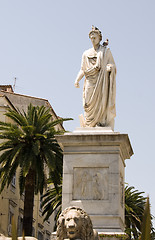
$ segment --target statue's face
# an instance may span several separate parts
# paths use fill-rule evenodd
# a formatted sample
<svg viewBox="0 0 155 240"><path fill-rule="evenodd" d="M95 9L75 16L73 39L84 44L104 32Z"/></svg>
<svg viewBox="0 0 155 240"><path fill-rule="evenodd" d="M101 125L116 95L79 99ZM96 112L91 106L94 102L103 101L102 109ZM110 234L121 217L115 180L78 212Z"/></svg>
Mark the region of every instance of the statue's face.
<svg viewBox="0 0 155 240"><path fill-rule="evenodd" d="M65 219L65 226L67 231L67 235L69 239L75 239L80 238L80 235L79 235L81 227L80 215L77 211L73 209L74 210L71 210L66 214Z"/></svg>
<svg viewBox="0 0 155 240"><path fill-rule="evenodd" d="M100 42L100 37L98 33L94 32L92 32L90 36L91 41L93 45L94 46L98 45Z"/></svg>

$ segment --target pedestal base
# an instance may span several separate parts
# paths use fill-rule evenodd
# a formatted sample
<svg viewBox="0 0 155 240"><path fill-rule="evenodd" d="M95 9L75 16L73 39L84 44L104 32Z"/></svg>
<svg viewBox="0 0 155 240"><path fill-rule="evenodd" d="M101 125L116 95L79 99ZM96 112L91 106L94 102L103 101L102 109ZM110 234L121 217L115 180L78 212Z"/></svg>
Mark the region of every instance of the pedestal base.
<svg viewBox="0 0 155 240"><path fill-rule="evenodd" d="M123 232L117 233L119 232L98 232L98 234L99 240L123 240L127 239L127 234L126 234ZM53 232L51 235L51 240L56 240L56 232Z"/></svg>
<svg viewBox="0 0 155 240"><path fill-rule="evenodd" d="M115 232L120 233L124 231L124 172L125 164L124 160L130 157L133 153L131 145L127 134L122 134L114 132L110 129L104 128L81 128L72 133L67 133L64 135L55 137L64 150L63 171L62 209L71 206L78 206L85 210L91 218L93 224L93 228L100 232Z"/></svg>
<svg viewBox="0 0 155 240"><path fill-rule="evenodd" d="M109 233L105 232L100 232L98 233L99 237L99 240L123 240L127 239L128 235L123 232L117 233L119 232L107 232Z"/></svg>

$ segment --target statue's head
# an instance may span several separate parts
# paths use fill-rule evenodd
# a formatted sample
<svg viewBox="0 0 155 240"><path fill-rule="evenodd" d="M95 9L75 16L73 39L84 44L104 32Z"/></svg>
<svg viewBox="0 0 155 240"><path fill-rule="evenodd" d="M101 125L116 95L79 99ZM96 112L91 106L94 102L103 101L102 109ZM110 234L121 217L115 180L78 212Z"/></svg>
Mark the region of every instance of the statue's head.
<svg viewBox="0 0 155 240"><path fill-rule="evenodd" d="M89 33L89 37L91 40L93 36L96 35L97 36L98 34L99 38L99 41L103 40L102 39L102 34L100 30L96 27L92 26L92 29Z"/></svg>
<svg viewBox="0 0 155 240"><path fill-rule="evenodd" d="M58 220L57 227L57 240L69 239L72 240L76 239L87 240L94 240L94 236L92 223L90 218L86 212L80 208L78 207L68 207L70 208L66 208L61 214Z"/></svg>

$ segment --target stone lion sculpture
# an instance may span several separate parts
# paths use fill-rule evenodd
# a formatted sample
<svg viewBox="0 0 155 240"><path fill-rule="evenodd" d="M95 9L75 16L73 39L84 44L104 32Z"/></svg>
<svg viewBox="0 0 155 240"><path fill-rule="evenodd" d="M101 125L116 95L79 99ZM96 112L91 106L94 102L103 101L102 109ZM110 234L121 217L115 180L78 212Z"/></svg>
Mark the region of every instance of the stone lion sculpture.
<svg viewBox="0 0 155 240"><path fill-rule="evenodd" d="M77 239L84 240L96 240L98 239L98 235L96 231L94 229L93 231L93 226L90 218L86 212L82 209L78 207L68 207L63 211L59 217L57 225L57 240L69 239L73 240Z"/></svg>

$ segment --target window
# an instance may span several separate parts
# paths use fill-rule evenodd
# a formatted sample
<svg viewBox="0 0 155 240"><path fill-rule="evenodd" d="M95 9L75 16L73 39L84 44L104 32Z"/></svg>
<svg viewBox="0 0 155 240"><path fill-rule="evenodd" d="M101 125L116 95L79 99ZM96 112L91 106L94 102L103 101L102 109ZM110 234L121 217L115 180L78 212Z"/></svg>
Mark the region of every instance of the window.
<svg viewBox="0 0 155 240"><path fill-rule="evenodd" d="M35 229L36 228L32 227L32 237L35 237Z"/></svg>
<svg viewBox="0 0 155 240"><path fill-rule="evenodd" d="M18 236L22 236L23 234L23 217L22 216L18 216Z"/></svg>
<svg viewBox="0 0 155 240"><path fill-rule="evenodd" d="M39 231L38 232L38 240L44 240L43 233Z"/></svg>
<svg viewBox="0 0 155 240"><path fill-rule="evenodd" d="M14 187L16 187L16 175L15 173L11 182L11 185Z"/></svg>
<svg viewBox="0 0 155 240"><path fill-rule="evenodd" d="M11 199L9 199L9 206L8 213L9 211L8 218L8 234L10 237L12 233L11 232L12 228L11 230L12 226L12 217L14 216L15 208L17 205L17 203Z"/></svg>
<svg viewBox="0 0 155 240"><path fill-rule="evenodd" d="M51 234L47 229L46 232L45 240L50 240L51 238L51 236L50 238Z"/></svg>
<svg viewBox="0 0 155 240"><path fill-rule="evenodd" d="M9 217L8 226L8 235L11 236L12 234L12 218L14 215L14 214L10 209L9 213Z"/></svg>
<svg viewBox="0 0 155 240"><path fill-rule="evenodd" d="M24 201L25 195L25 189L24 192L20 195L20 199L23 201Z"/></svg>
<svg viewBox="0 0 155 240"><path fill-rule="evenodd" d="M39 209L40 212L42 212L42 206L41 208L42 201L41 197L43 196L40 196Z"/></svg>
<svg viewBox="0 0 155 240"><path fill-rule="evenodd" d="M10 187L11 191L15 193L16 183L16 174L14 174L14 175L11 182Z"/></svg>

